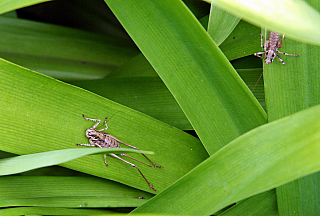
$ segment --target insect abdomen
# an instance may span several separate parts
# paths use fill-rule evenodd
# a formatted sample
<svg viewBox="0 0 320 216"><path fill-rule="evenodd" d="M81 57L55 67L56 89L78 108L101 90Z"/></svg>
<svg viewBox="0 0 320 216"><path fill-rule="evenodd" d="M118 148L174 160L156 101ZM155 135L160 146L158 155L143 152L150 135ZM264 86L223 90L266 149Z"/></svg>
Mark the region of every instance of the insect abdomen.
<svg viewBox="0 0 320 216"><path fill-rule="evenodd" d="M105 136L105 140L104 138L105 144L103 147L106 148L121 148L119 144L114 138L109 136L108 134L104 133L103 133Z"/></svg>
<svg viewBox="0 0 320 216"><path fill-rule="evenodd" d="M272 49L273 50L277 48L279 39L280 38L280 34L278 33L273 32L271 31L269 35L269 49Z"/></svg>

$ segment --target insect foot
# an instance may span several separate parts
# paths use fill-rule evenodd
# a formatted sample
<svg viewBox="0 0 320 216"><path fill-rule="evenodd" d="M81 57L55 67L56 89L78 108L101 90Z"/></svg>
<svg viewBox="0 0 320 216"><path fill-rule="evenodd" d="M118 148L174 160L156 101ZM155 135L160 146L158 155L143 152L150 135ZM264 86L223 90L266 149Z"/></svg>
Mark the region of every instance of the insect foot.
<svg viewBox="0 0 320 216"><path fill-rule="evenodd" d="M107 121L107 117L106 117L104 122L106 127L102 129L97 130L96 128L101 122L101 120L88 118L83 115L84 119L86 120L93 121L97 122L94 126L86 130L86 138L87 136L90 144L77 144L75 145L86 146L104 148L121 148L120 145L121 144L137 150L139 150L137 147L127 144L121 141L115 137L111 135L106 133L101 132L108 129ZM118 159L130 165L138 170L138 171L147 183L149 185L150 189L156 191L156 189L149 182L138 167L133 163L130 162L126 160L119 156L124 156L136 161L137 161L147 166L151 167L151 165L145 163L126 154L122 153L119 154L111 153L109 155ZM157 168L161 168L162 167L156 164L152 161L145 155L141 153L153 166ZM107 167L108 165L106 161L106 154L104 154L104 163L105 163Z"/></svg>
<svg viewBox="0 0 320 216"><path fill-rule="evenodd" d="M280 36L280 34L276 32L271 31L269 35L269 39L267 41L267 27L265 30L265 40L263 43L263 36L261 33L261 46L264 50L264 51L256 53L253 54L258 57L263 58L262 55L265 54L265 58L264 60L266 64L269 64L273 62L273 60L277 57L284 66L285 63L280 57L277 53L287 55L300 57L296 54L291 54L282 52L278 50L278 49L282 47L282 44L285 36L283 33L283 35L280 41L279 42Z"/></svg>

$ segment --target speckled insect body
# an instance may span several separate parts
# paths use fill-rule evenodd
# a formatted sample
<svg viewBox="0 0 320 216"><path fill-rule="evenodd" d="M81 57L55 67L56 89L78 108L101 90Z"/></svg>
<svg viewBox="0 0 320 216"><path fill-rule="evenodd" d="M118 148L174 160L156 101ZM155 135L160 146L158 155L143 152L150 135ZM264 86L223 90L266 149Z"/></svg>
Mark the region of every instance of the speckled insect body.
<svg viewBox="0 0 320 216"><path fill-rule="evenodd" d="M86 137L88 137L90 144L78 144L76 145L104 148L121 148L119 144L120 143L137 150L139 150L137 147L127 144L121 141L112 135L105 133L100 132L108 129L107 120L106 122L107 118L106 116L105 121L106 128L101 129L96 131L96 127L101 123L101 120L97 119L93 119L87 118L83 115L83 116L86 120L95 121L97 122L94 126L86 130ZM152 190L156 190L149 182L136 165L132 163L125 160L116 154L112 153L108 154L136 168ZM128 157L150 167L152 166L148 164L147 164L132 157L126 154L123 153L119 154L119 155ZM150 160L147 156L141 153L154 167L156 167L160 168L161 166L156 165L155 163ZM107 167L108 165L106 161L106 154L104 154L104 163L105 163Z"/></svg>
<svg viewBox="0 0 320 216"><path fill-rule="evenodd" d="M264 51L256 53L254 55L259 57L262 58L262 55L265 54L265 58L264 60L266 64L268 64L272 63L276 56L279 59L282 64L286 64L285 63L280 57L277 53L287 55L294 56L298 56L299 58L299 55L295 54L290 54L279 51L278 49L282 47L282 44L285 36L283 33L283 35L280 41L279 42L280 36L280 34L276 32L272 31L271 31L269 35L269 39L267 41L267 29L265 29L265 41L263 44L263 36L261 33L261 47L264 48Z"/></svg>

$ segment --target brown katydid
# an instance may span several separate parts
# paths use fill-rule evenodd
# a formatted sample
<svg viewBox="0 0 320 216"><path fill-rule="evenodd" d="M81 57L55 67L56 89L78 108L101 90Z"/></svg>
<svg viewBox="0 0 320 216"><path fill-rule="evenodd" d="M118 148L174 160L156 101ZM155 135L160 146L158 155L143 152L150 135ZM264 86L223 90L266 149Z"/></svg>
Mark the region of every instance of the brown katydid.
<svg viewBox="0 0 320 216"><path fill-rule="evenodd" d="M260 34L261 38L261 46L264 50L264 51L256 53L254 53L254 55L261 58L262 59L263 58L262 55L265 54L265 56L264 60L266 64L268 64L272 63L275 58L277 57L284 66L285 64L285 63L277 53L287 55L300 57L296 54L291 54L282 52L278 50L278 49L282 47L283 42L285 35L284 33L283 35L280 41L279 42L280 36L280 34L274 31L272 31L270 32L268 40L267 39L267 28L265 28L265 40L263 43L263 36L264 35ZM262 76L262 74L261 74L257 81L252 90L253 91L258 83Z"/></svg>
<svg viewBox="0 0 320 216"><path fill-rule="evenodd" d="M106 133L101 132L108 129L107 120L107 116L105 119L105 126L107 127L96 131L96 127L101 123L101 120L88 118L83 115L84 119L87 120L92 121L96 121L97 123L92 127L86 130L86 137L88 137L90 144L78 144L76 145L104 148L121 148L119 144L120 143L134 149L139 150L137 147L127 144L121 141L115 137L111 135ZM156 190L149 182L136 165L128 161L127 161L120 157L120 156L124 156L130 158L139 162L143 164L151 167L151 165L147 164L128 155L124 153L120 153L119 156L117 154L111 153L109 155L114 157L136 168L152 190ZM161 166L157 165L153 162L145 155L141 153L154 167L156 167L160 168ZM104 163L105 163L107 167L108 165L106 161L106 154L104 154Z"/></svg>
<svg viewBox="0 0 320 216"><path fill-rule="evenodd" d="M299 57L299 55L295 54L291 54L282 52L278 50L278 49L282 47L282 44L285 36L283 33L283 35L280 41L279 42L280 36L280 34L276 32L272 31L270 32L268 40L267 39L267 28L265 28L265 41L263 44L263 36L261 33L261 47L264 48L264 51L256 53L254 53L254 55L259 57L262 58L262 54L265 54L265 58L264 60L266 64L268 64L272 63L276 56L279 60L280 60L282 64L286 64L285 63L280 57L277 53L284 54L284 55L297 56Z"/></svg>

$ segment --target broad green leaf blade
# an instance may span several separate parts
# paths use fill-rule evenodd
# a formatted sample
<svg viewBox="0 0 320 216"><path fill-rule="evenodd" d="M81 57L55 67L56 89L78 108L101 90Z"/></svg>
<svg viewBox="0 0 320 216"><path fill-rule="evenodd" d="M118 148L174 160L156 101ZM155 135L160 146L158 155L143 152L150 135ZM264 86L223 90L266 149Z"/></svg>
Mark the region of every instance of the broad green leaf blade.
<svg viewBox="0 0 320 216"><path fill-rule="evenodd" d="M92 148L88 149L69 149L52 151L41 153L32 154L2 159L0 161L0 175L10 175L27 171L39 168L44 167L61 164L81 157L93 154L104 153L108 154L109 153L118 153L131 152L138 153L140 152L132 149L117 149L111 148L107 149ZM150 152L141 151L141 153L150 154Z"/></svg>
<svg viewBox="0 0 320 216"><path fill-rule="evenodd" d="M106 38L105 36L60 26L13 18L0 17L0 27L2 42L0 45L0 57L4 58L15 63L36 71L64 80L71 80L94 79L102 78L114 71L118 67L131 59L139 52L133 44L125 42L120 39Z"/></svg>
<svg viewBox="0 0 320 216"><path fill-rule="evenodd" d="M213 4L212 3L209 19L208 27L207 31L210 36L213 40L218 46L227 38L237 25L239 23L240 19L239 17L234 16Z"/></svg>
<svg viewBox="0 0 320 216"><path fill-rule="evenodd" d="M241 136L230 143L165 190L146 203L134 210L133 213L146 213L192 215L209 215L214 213L229 205L254 195L286 183L303 176L316 172L320 170L320 106L316 106L257 128Z"/></svg>
<svg viewBox="0 0 320 216"><path fill-rule="evenodd" d="M279 32L285 32L287 36L298 41L320 45L320 16L319 12L304 1L298 0L270 0L266 1L246 0L247 1L239 0L205 0L207 1L220 6L226 10L258 26L266 27Z"/></svg>
<svg viewBox="0 0 320 216"><path fill-rule="evenodd" d="M126 1L121 4L115 0L104 0L106 2L164 82L179 104L205 146L210 155L235 138L253 128L266 122L266 116L264 111L245 84L240 78L225 56L215 44L201 25L181 1L177 0L167 0L159 1L147 0L143 2L135 0Z"/></svg>
<svg viewBox="0 0 320 216"><path fill-rule="evenodd" d="M51 0L0 0L0 14L1 14L14 10L25 7L36 4L49 1Z"/></svg>
<svg viewBox="0 0 320 216"><path fill-rule="evenodd" d="M0 92L1 96L0 117L0 128L3 133L0 144L0 150L18 154L29 154L62 149L68 149L76 147L76 143L88 143L85 133L86 129L93 126L93 122L84 120L82 113L91 118L104 119L107 115L109 128L106 132L129 144L144 150L150 150L156 153L149 158L163 167L162 169L138 165L140 169L149 181L159 192L181 177L205 159L208 155L198 139L173 127L138 112L97 95L46 76L17 66L1 59L0 64ZM108 167L104 164L102 155L92 155L62 164L66 167L93 175L113 180L141 189L152 192L144 180L135 168L115 158L107 157ZM135 158L145 162L145 158L139 154L134 154ZM99 128L103 128L102 124Z"/></svg>
<svg viewBox="0 0 320 216"><path fill-rule="evenodd" d="M44 176L7 176L0 178L0 201L1 199L0 207L19 206L35 206L58 207L69 207L73 208L84 207L88 208L93 207L135 207L140 205L148 200L153 196L150 193L144 192L112 181L108 181L104 179L94 177ZM17 190L17 185L24 185ZM145 199L138 199L142 197Z"/></svg>
<svg viewBox="0 0 320 216"><path fill-rule="evenodd" d="M191 125L181 109L172 95L159 77L144 77L122 78L112 78L106 77L105 79L88 81L76 81L71 83L98 94L109 99L141 112L182 130L191 130L193 129Z"/></svg>
<svg viewBox="0 0 320 216"><path fill-rule="evenodd" d="M119 103L148 115L182 130L193 130L191 125L176 101L159 77L143 77L121 78L109 78L109 76L104 79L97 80L75 81L71 82L71 83ZM263 79L262 77L258 83L257 82L262 74L262 69L239 69L237 72L243 80L253 92L255 96L263 108L265 108L265 102L263 84Z"/></svg>

